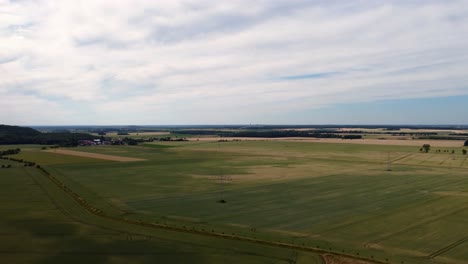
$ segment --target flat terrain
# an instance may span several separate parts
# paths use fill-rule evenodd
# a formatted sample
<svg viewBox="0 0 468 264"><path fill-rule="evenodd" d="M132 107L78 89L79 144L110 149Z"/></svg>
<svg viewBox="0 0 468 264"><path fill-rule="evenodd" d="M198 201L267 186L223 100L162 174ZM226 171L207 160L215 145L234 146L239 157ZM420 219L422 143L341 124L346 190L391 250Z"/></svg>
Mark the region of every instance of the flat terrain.
<svg viewBox="0 0 468 264"><path fill-rule="evenodd" d="M321 264L323 260L315 254L240 242L175 232L126 224L93 215L86 211L49 180L38 170L32 167L25 167L16 162L0 160L0 164L14 166L8 169L0 169L0 185L3 189L0 193L0 259L1 263L140 263L292 263L290 262ZM36 151L37 156L48 153ZM64 164L74 163L67 160ZM77 162L83 161L77 158Z"/></svg>
<svg viewBox="0 0 468 264"><path fill-rule="evenodd" d="M82 152L146 159L140 162L120 162L70 156L73 160L59 161L56 156L48 157L55 161L45 165L48 171L97 208L111 215L151 223L161 223L284 243L290 243L342 253L393 263L468 263L468 198L467 155L462 154L461 147L433 146L429 153L421 153L418 146L322 143L287 140L218 142L201 141L150 143L139 146L112 146L80 147L75 150ZM44 159L43 155L63 155L31 149L16 156L33 160ZM204 254L209 254L212 247L217 248L218 240L205 239L209 245ZM315 255L298 257L293 253L283 261L310 257L318 261ZM255 247L247 243L236 242L249 252ZM17 168L17 175L24 175L29 168ZM91 225L99 216L84 222ZM257 259L267 263L278 260ZM333 263L340 263L336 258L329 257ZM276 254L283 254L281 249Z"/></svg>
<svg viewBox="0 0 468 264"><path fill-rule="evenodd" d="M294 137L282 138L264 138L242 137L194 137L189 139L193 141L212 142L222 140L234 141L238 140L245 141L296 141L305 142L326 143L347 144L370 145L378 145L401 146L421 146L424 144L429 144L434 147L462 147L464 143L464 140L422 140L414 139L416 140L406 139L375 139L371 138L359 139L353 139L327 138Z"/></svg>
<svg viewBox="0 0 468 264"><path fill-rule="evenodd" d="M45 150L48 152L59 154L90 158L106 160L123 162L140 161L144 161L145 159L127 157L112 155L101 154L77 151L65 149L55 149L51 150Z"/></svg>

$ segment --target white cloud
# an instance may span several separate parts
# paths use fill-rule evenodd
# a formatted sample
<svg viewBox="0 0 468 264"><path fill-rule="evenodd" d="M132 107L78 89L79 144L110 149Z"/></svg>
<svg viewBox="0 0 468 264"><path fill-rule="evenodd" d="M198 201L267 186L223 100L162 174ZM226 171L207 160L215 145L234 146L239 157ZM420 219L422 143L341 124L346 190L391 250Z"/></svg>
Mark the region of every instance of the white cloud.
<svg viewBox="0 0 468 264"><path fill-rule="evenodd" d="M468 63L468 1L360 1L351 5L346 1L125 1L39 1L0 1L0 103L7 106L13 98L26 108L9 109L1 116L4 123L21 124L91 124L230 123L261 122L265 116L287 116L287 112L296 112L343 103L367 102L375 100L446 96L468 94L466 70ZM334 73L320 78L285 78L289 76L317 75ZM45 112L33 119L24 117L27 112ZM276 123L286 123L285 119L277 119Z"/></svg>

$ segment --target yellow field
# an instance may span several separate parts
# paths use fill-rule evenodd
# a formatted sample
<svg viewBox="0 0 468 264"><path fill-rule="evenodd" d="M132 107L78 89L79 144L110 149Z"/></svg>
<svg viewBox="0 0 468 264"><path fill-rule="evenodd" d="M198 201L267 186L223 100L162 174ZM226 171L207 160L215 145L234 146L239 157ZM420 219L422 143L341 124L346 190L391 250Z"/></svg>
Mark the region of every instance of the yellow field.
<svg viewBox="0 0 468 264"><path fill-rule="evenodd" d="M114 161L125 162L140 161L144 161L145 159L126 157L110 155L85 152L69 150L61 149L56 149L52 150L46 150L46 152L50 152L60 154L75 156L82 157L98 159Z"/></svg>

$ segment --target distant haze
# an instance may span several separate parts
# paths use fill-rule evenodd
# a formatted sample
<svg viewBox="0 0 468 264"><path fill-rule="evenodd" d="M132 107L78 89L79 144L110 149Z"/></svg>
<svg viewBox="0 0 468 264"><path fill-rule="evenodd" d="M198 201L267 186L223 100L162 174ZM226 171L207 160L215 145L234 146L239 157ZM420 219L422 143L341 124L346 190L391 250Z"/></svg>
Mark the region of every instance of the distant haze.
<svg viewBox="0 0 468 264"><path fill-rule="evenodd" d="M180 1L67 1L18 1L0 0L0 123L22 125L134 124L138 125L211 124L468 124L468 1L434 1L430 0L374 1L295 0L281 1L208 1L202 0Z"/></svg>

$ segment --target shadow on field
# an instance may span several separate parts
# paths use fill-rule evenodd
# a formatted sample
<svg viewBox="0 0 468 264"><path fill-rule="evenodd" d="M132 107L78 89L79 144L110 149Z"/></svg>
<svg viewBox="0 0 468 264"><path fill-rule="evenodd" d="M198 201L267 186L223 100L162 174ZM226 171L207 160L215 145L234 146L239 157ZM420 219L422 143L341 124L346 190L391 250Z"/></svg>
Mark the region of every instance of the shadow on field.
<svg viewBox="0 0 468 264"><path fill-rule="evenodd" d="M51 222L38 218L32 218L25 220L16 219L6 222L10 229L15 231L15 238L8 242L7 250L0 250L5 253L27 255L33 256L29 263L42 263L46 264L63 263L138 263L142 264L151 263L275 263L289 263L290 259L277 256L270 256L248 249L232 248L228 245L224 245L225 241L213 241L213 245L203 245L189 241L171 240L119 232L74 222L69 223L61 222Z"/></svg>
<svg viewBox="0 0 468 264"><path fill-rule="evenodd" d="M8 224L11 230L15 230L16 238L9 242L9 253L24 254L33 254L37 256L35 263L139 263L172 262L178 259L182 262L191 259L192 255L196 255L197 253L179 251L174 247L162 245L161 241L153 241L148 237L120 233L96 228L74 223L50 222L40 219L18 220L16 221L9 221ZM26 242L24 238L28 238Z"/></svg>

